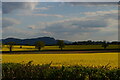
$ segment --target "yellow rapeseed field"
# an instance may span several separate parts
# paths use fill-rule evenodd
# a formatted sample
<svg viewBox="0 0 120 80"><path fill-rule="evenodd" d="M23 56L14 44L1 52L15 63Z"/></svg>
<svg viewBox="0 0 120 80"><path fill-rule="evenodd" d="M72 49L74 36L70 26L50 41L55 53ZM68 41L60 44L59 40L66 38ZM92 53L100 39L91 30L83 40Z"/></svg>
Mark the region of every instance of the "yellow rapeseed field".
<svg viewBox="0 0 120 80"><path fill-rule="evenodd" d="M102 45L66 45L64 49L63 47L63 50L74 50L87 49L102 49L104 48L100 46ZM38 50L34 48L36 47L34 46L22 46L22 48L20 48L20 45L17 45L13 47L13 51L25 51L34 50ZM46 47L42 48L42 50L60 50L58 46L44 46ZM119 46L117 45L110 45L106 48L109 49L119 49ZM9 51L9 48L7 48L7 45L4 45L1 50L4 51Z"/></svg>
<svg viewBox="0 0 120 80"><path fill-rule="evenodd" d="M38 54L32 53L34 54L5 54L1 55L2 57L2 62L4 63L8 62L21 63L25 63L30 61L33 60L33 63L36 64L43 64L50 63L52 60L52 65L79 65L90 66L94 65L95 66L107 65L108 64L113 67L117 67L118 65L118 53L81 53L77 54L79 53L75 54L77 53L73 54L75 53L61 54ZM38 53L40 53L39 51Z"/></svg>
<svg viewBox="0 0 120 80"><path fill-rule="evenodd" d="M117 67L118 65L118 53L74 53L70 52L66 54L59 54L61 53L57 54L58 53L54 54L49 53L51 54L44 53L46 54L41 54L41 52L33 52L32 54L28 54L24 53L20 54L6 54L0 55L2 57L2 61L3 63L6 62L12 62L16 63L21 62L21 64L24 60L24 62L28 62L32 60L33 60L34 65L35 64L43 64L50 63L52 60L52 65L80 65L93 66L91 65L97 66L106 65L108 64L113 67ZM70 50L87 49L102 49L104 48L100 46L102 45L66 45L64 49L62 50ZM21 49L19 45L15 45L17 46L14 46L13 51L22 51L37 50L36 48L35 50L35 46L22 46L22 47ZM45 47L41 49L44 50L60 50L58 46L45 46ZM109 45L108 49L117 49L119 48L118 45ZM7 45L5 45L2 47L2 51L9 51L9 48L8 50Z"/></svg>

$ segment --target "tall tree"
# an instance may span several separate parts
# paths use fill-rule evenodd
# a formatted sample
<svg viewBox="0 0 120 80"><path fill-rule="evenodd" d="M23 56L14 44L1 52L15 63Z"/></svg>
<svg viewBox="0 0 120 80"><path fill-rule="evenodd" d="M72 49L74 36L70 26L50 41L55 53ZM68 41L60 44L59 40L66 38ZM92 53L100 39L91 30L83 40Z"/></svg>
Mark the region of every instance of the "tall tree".
<svg viewBox="0 0 120 80"><path fill-rule="evenodd" d="M107 42L105 41L103 41L102 48L103 46L105 50L108 46L109 46Z"/></svg>
<svg viewBox="0 0 120 80"><path fill-rule="evenodd" d="M9 48L9 51L12 52L13 47L15 44L15 42L9 42L5 45L7 45L7 48Z"/></svg>
<svg viewBox="0 0 120 80"><path fill-rule="evenodd" d="M42 48L46 45L45 44L43 41L37 41L35 44L35 48L37 48L40 52L41 48Z"/></svg>
<svg viewBox="0 0 120 80"><path fill-rule="evenodd" d="M22 45L20 45L20 48L22 48Z"/></svg>
<svg viewBox="0 0 120 80"><path fill-rule="evenodd" d="M62 40L58 40L57 44L62 51L65 46L64 41Z"/></svg>

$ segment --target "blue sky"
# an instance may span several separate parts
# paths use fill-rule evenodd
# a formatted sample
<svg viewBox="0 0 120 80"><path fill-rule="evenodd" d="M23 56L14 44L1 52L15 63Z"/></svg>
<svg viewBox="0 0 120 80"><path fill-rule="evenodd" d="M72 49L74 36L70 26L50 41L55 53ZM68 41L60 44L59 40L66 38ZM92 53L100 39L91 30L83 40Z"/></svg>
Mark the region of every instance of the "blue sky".
<svg viewBox="0 0 120 80"><path fill-rule="evenodd" d="M117 40L118 38L118 5L115 3L86 3L76 2L78 3L72 2L27 2L3 2L2 5L2 21L3 25L2 26L2 34L3 38L13 37L18 38L22 38L20 39L27 38L42 37L44 36L53 37L57 39L61 39L73 41L84 40L109 40L107 41Z"/></svg>

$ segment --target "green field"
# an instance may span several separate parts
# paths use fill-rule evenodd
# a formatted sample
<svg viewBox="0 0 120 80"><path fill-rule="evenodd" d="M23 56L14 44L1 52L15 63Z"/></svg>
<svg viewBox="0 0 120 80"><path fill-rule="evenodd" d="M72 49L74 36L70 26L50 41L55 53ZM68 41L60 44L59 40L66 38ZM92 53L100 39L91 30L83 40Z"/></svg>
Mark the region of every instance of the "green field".
<svg viewBox="0 0 120 80"><path fill-rule="evenodd" d="M75 53L61 54L40 54L40 52L36 52L35 54L35 52L32 54L23 54L25 53L21 54L5 54L1 55L2 57L2 63L10 62L17 63L25 63L30 61L33 60L33 63L36 64L43 64L50 63L52 60L52 65L58 65L56 66L67 65L77 65L92 66L100 66L109 64L109 66L116 67L118 66L118 53L81 53L77 54L79 53L73 54Z"/></svg>
<svg viewBox="0 0 120 80"><path fill-rule="evenodd" d="M63 50L77 50L90 49L103 49L105 48L101 47L103 45L66 45L64 49L63 47ZM22 46L22 47L21 49L19 45L17 45L13 47L13 51L25 51L34 50L38 50L34 48L36 47L34 46ZM46 47L42 48L42 50L60 50L58 46L44 46ZM119 45L110 45L106 48L109 49L119 49ZM9 51L9 48L7 48L7 45L4 45L1 50L4 51Z"/></svg>

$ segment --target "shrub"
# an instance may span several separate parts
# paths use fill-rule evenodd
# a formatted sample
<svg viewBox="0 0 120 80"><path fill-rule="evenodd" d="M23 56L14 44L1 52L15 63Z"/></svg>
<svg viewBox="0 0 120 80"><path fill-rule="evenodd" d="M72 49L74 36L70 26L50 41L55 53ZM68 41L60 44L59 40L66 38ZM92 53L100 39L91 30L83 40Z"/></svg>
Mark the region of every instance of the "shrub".
<svg viewBox="0 0 120 80"><path fill-rule="evenodd" d="M120 76L119 78L120 73L120 69L118 68L110 69L110 68L105 66L93 67L85 67L81 65L82 66L66 66L58 67L50 66L51 64L37 65L32 64L32 61L29 62L25 64L17 63L3 63L2 68L2 80L11 79L34 79L41 80L39 79L46 80L120 80Z"/></svg>

